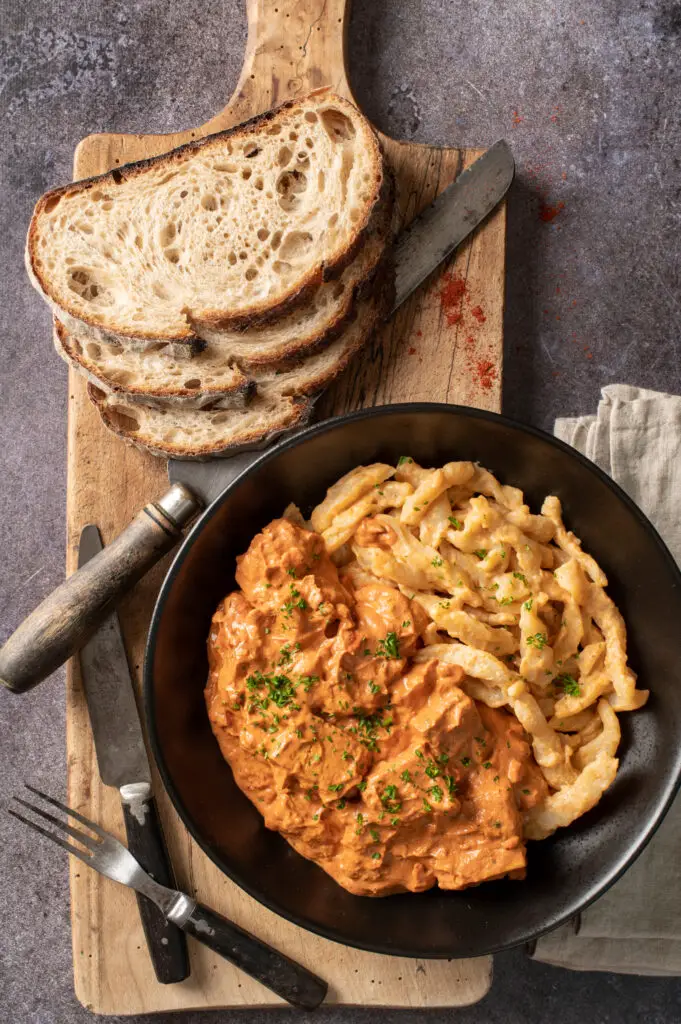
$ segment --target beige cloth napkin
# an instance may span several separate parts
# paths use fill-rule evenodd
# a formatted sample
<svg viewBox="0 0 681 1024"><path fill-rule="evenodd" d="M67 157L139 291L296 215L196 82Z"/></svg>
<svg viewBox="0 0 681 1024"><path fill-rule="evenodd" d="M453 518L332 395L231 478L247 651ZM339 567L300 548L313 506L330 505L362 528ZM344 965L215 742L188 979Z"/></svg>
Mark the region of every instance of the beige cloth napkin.
<svg viewBox="0 0 681 1024"><path fill-rule="evenodd" d="M681 976L681 800L677 800L660 828L636 862L612 888L582 914L577 935L571 922L538 940L533 958L570 969L657 976ZM627 491L658 529L678 563L681 559L681 397L622 385L605 386L596 416L556 420L555 435L593 460Z"/></svg>

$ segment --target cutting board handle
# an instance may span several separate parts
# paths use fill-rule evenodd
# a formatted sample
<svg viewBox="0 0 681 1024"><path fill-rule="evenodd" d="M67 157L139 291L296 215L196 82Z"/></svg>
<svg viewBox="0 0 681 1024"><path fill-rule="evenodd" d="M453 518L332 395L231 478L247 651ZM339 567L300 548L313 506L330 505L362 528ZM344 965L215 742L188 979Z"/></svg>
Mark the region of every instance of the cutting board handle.
<svg viewBox="0 0 681 1024"><path fill-rule="evenodd" d="M233 123L323 86L331 86L335 92L352 99L346 72L345 42L350 0L247 0L248 36L243 68L233 96L225 109L210 125L210 130L217 130L216 122Z"/></svg>

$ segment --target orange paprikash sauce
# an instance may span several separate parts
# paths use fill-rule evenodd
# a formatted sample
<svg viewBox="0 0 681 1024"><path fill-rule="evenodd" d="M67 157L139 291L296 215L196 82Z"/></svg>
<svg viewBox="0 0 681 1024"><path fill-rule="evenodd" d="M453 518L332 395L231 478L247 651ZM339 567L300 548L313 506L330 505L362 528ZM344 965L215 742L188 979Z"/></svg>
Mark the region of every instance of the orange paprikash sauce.
<svg viewBox="0 0 681 1024"><path fill-rule="evenodd" d="M435 661L412 665L409 658L423 645L424 613L397 590L381 583L354 588L327 556L321 536L280 518L259 533L239 561L236 578L239 588L223 600L213 619L208 645L210 669L206 698L212 728L238 785L259 810L268 828L279 831L299 853L319 864L342 886L354 894L377 895L439 887L457 889L504 876L523 877L526 861L520 813L544 798L547 789L520 723L509 714L474 701L461 690L462 669Z"/></svg>

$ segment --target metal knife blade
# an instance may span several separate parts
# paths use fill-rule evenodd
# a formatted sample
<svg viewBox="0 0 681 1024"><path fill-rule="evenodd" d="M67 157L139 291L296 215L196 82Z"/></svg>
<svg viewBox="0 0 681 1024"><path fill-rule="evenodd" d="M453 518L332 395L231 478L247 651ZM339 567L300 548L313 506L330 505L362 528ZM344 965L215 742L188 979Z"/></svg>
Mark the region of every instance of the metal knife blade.
<svg viewBox="0 0 681 1024"><path fill-rule="evenodd" d="M127 784L140 782L151 783L151 773L118 617L114 611L102 624L95 635L81 650L80 655L83 683L94 740L100 775L105 784L119 788ZM90 524L84 528L81 535L78 563L79 569L104 547L97 527Z"/></svg>
<svg viewBox="0 0 681 1024"><path fill-rule="evenodd" d="M501 139L464 171L399 235L394 247L396 282L396 299L391 315L432 271L480 224L503 198L513 180L515 168L513 157L506 142ZM168 473L170 483L185 483L207 505L259 457L261 450L247 452L232 457L201 462L169 460Z"/></svg>
<svg viewBox="0 0 681 1024"><path fill-rule="evenodd" d="M428 275L484 220L505 195L513 180L515 167L513 157L506 142L501 139L473 163L401 232L394 246L394 255L396 271L396 297L393 313Z"/></svg>

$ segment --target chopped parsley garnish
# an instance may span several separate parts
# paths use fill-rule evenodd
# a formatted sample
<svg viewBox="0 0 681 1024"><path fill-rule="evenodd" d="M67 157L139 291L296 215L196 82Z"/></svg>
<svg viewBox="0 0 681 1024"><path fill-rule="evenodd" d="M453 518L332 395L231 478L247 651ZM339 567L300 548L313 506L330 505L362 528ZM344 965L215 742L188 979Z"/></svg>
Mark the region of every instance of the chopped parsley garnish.
<svg viewBox="0 0 681 1024"><path fill-rule="evenodd" d="M412 781L410 772L407 768L401 773L400 777L403 781L409 783Z"/></svg>
<svg viewBox="0 0 681 1024"><path fill-rule="evenodd" d="M527 611L531 611L533 604L533 599L531 598L524 603L524 607Z"/></svg>
<svg viewBox="0 0 681 1024"><path fill-rule="evenodd" d="M372 680L368 685L371 693L376 694L381 691L381 687Z"/></svg>
<svg viewBox="0 0 681 1024"><path fill-rule="evenodd" d="M343 810L346 806L346 800L342 799L338 801L337 806L338 810Z"/></svg>
<svg viewBox="0 0 681 1024"><path fill-rule="evenodd" d="M284 644L280 651L280 658L278 662L279 666L287 665L292 660L292 656L289 644Z"/></svg>
<svg viewBox="0 0 681 1024"><path fill-rule="evenodd" d="M417 748L414 753L415 753L415 756L419 759L423 759L424 755L421 749Z"/></svg>
<svg viewBox="0 0 681 1024"><path fill-rule="evenodd" d="M524 574L517 572L513 572L513 577L521 581L522 583L527 584L527 580Z"/></svg>
<svg viewBox="0 0 681 1024"><path fill-rule="evenodd" d="M411 621L409 620L404 620L402 624L402 628L404 629L408 629L411 625Z"/></svg>
<svg viewBox="0 0 681 1024"><path fill-rule="evenodd" d="M380 836L377 830L372 828L369 831L370 836L374 842L379 842Z"/></svg>
<svg viewBox="0 0 681 1024"><path fill-rule="evenodd" d="M500 828L501 826L501 822L497 820L497 821L494 822L494 827L496 828Z"/></svg>
<svg viewBox="0 0 681 1024"><path fill-rule="evenodd" d="M474 553L478 559L482 560L487 557L488 551L485 549L481 549L474 550L473 554Z"/></svg>
<svg viewBox="0 0 681 1024"><path fill-rule="evenodd" d="M375 852L371 855L373 860L380 860L380 853L376 852Z"/></svg>
<svg viewBox="0 0 681 1024"><path fill-rule="evenodd" d="M307 603L292 582L289 586L291 596L289 600L286 601L282 607L282 610L287 617L290 617L294 608L297 608L303 610L307 609Z"/></svg>
<svg viewBox="0 0 681 1024"><path fill-rule="evenodd" d="M455 530L463 530L463 523L457 518L453 516L449 516L448 519L449 522Z"/></svg>
<svg viewBox="0 0 681 1024"><path fill-rule="evenodd" d="M295 567L291 567L287 569L287 574L291 576L295 579L297 579L297 575Z"/></svg>
<svg viewBox="0 0 681 1024"><path fill-rule="evenodd" d="M441 567L444 563L442 558L438 556L437 556L432 560L431 564L432 566L437 568Z"/></svg>
<svg viewBox="0 0 681 1024"><path fill-rule="evenodd" d="M364 656L370 656L371 654L371 652L369 648L364 648L363 653Z"/></svg>
<svg viewBox="0 0 681 1024"><path fill-rule="evenodd" d="M251 692L267 687L267 697L258 701L254 699L250 703L265 710L270 702L281 708L290 705L298 710L298 705L293 704L295 696L295 685L288 676L281 674L264 674L258 670L252 675L246 678L246 686Z"/></svg>
<svg viewBox="0 0 681 1024"><path fill-rule="evenodd" d="M348 760L352 759L352 755L349 754L347 750L343 750L342 755L341 755L343 760Z"/></svg>
<svg viewBox="0 0 681 1024"><path fill-rule="evenodd" d="M402 806L402 802L399 798L399 794L396 786L391 784L386 786L381 797L381 802L387 811L393 813L399 812Z"/></svg>
<svg viewBox="0 0 681 1024"><path fill-rule="evenodd" d="M426 765L425 770L426 775L430 778L434 779L438 777L440 773L439 769L433 760L430 758Z"/></svg>
<svg viewBox="0 0 681 1024"><path fill-rule="evenodd" d="M302 729L298 728L295 731L296 736L300 739L303 737L303 733Z"/></svg>
<svg viewBox="0 0 681 1024"><path fill-rule="evenodd" d="M503 598L497 601L502 606L506 606L510 605L514 603L514 598L512 597L506 597L508 598Z"/></svg>
<svg viewBox="0 0 681 1024"><path fill-rule="evenodd" d="M482 766L486 769L490 769L492 767L492 763L489 761L485 761Z"/></svg>
<svg viewBox="0 0 681 1024"><path fill-rule="evenodd" d="M447 787L450 797L454 795L457 791L458 787L453 776L448 776L443 777Z"/></svg>
<svg viewBox="0 0 681 1024"><path fill-rule="evenodd" d="M537 632L537 633L526 637L526 644L531 647L541 650L548 644L548 638L546 634Z"/></svg>
<svg viewBox="0 0 681 1024"><path fill-rule="evenodd" d="M366 788L367 784L367 782L364 778L358 785L357 787L360 792L364 792Z"/></svg>
<svg viewBox="0 0 681 1024"><path fill-rule="evenodd" d="M332 792L340 792L342 789L344 784L341 782L342 783L334 784L329 784L328 789Z"/></svg>
<svg viewBox="0 0 681 1024"><path fill-rule="evenodd" d="M404 464L411 463L413 463L413 459L410 457L405 456L401 456L398 461L397 465L398 467Z"/></svg>
<svg viewBox="0 0 681 1024"><path fill-rule="evenodd" d="M309 692L309 691L314 684L319 681L319 677L312 675L301 676L299 682L303 687L305 692Z"/></svg>
<svg viewBox="0 0 681 1024"><path fill-rule="evenodd" d="M396 632L388 632L384 640L379 641L376 648L376 656L391 659L397 659L400 657L399 648L399 641Z"/></svg>
<svg viewBox="0 0 681 1024"><path fill-rule="evenodd" d="M577 697L581 695L581 689L576 679L572 676L568 674L563 674L556 677L553 681L553 683L561 687L564 693L570 696Z"/></svg>
<svg viewBox="0 0 681 1024"><path fill-rule="evenodd" d="M443 765L447 764L449 758L449 754L443 753L439 755L435 759L439 764Z"/></svg>
<svg viewBox="0 0 681 1024"><path fill-rule="evenodd" d="M430 803L424 798L422 803L422 807L425 812L432 812L433 809Z"/></svg>
<svg viewBox="0 0 681 1024"><path fill-rule="evenodd" d="M471 763L471 758L469 757L462 757L461 762L464 767L468 767Z"/></svg>
<svg viewBox="0 0 681 1024"><path fill-rule="evenodd" d="M434 785L428 788L428 792L431 796L434 801L438 803L442 801L443 795L443 791L438 785Z"/></svg>
<svg viewBox="0 0 681 1024"><path fill-rule="evenodd" d="M530 794L530 790L526 788L525 787L522 791L523 794L528 795Z"/></svg>
<svg viewBox="0 0 681 1024"><path fill-rule="evenodd" d="M493 782L497 783L498 782L500 778L499 775L496 775L493 780Z"/></svg>

